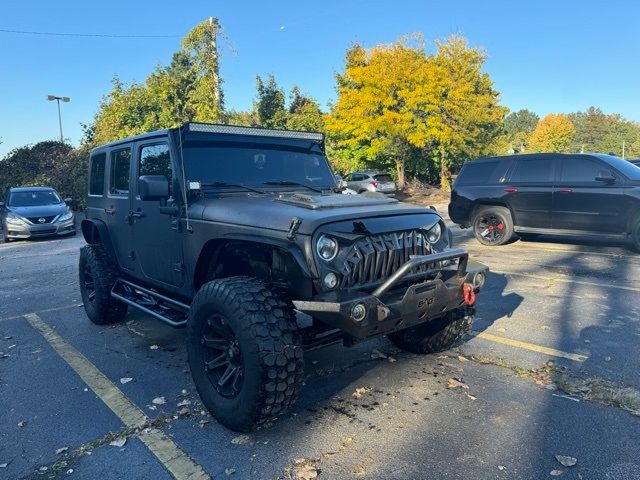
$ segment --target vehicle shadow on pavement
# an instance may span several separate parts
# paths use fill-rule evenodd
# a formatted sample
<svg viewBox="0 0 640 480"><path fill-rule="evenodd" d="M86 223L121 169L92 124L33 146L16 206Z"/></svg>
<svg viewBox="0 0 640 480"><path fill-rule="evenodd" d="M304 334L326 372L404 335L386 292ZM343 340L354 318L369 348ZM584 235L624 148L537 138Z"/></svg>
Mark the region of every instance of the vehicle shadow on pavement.
<svg viewBox="0 0 640 480"><path fill-rule="evenodd" d="M474 323L473 330L477 332L481 332L491 327L495 321L501 318L506 317L510 318L522 303L524 297L517 292L508 290L508 280L506 275L490 272L484 287L480 292L478 296L478 304L476 316Z"/></svg>

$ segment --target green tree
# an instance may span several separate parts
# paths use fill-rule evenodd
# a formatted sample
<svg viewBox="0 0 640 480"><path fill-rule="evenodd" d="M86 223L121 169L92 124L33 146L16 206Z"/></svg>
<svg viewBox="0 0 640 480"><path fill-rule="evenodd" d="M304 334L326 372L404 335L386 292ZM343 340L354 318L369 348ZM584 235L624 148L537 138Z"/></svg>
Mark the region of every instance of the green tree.
<svg viewBox="0 0 640 480"><path fill-rule="evenodd" d="M504 118L504 128L506 136L506 140L509 145L507 149L514 152L523 153L528 150L528 140L529 136L536 127L539 120L538 115L526 109L523 109L509 114Z"/></svg>
<svg viewBox="0 0 640 480"><path fill-rule="evenodd" d="M529 145L534 152L568 152L572 151L574 140L575 127L568 115L560 113L561 114L549 114L539 121L537 126L529 138Z"/></svg>
<svg viewBox="0 0 640 480"><path fill-rule="evenodd" d="M254 105L254 110L260 126L268 128L278 128L282 129L286 128L287 116L287 112L285 106L285 96L284 92L278 85L273 75L269 75L266 82L259 76L256 77L257 96Z"/></svg>
<svg viewBox="0 0 640 480"><path fill-rule="evenodd" d="M318 103L312 98L301 94L298 87L294 86L291 92L287 118L287 128L292 130L313 131L324 131L324 116Z"/></svg>
<svg viewBox="0 0 640 480"><path fill-rule="evenodd" d="M223 97L219 72L219 59L216 43L219 26L217 20L211 19L199 24L187 34L182 43L181 49L173 55L170 65L166 67L158 66L143 83L126 85L114 76L112 89L102 100L92 126L92 136L86 139L98 144L156 129L174 127L186 121L214 122L224 120Z"/></svg>

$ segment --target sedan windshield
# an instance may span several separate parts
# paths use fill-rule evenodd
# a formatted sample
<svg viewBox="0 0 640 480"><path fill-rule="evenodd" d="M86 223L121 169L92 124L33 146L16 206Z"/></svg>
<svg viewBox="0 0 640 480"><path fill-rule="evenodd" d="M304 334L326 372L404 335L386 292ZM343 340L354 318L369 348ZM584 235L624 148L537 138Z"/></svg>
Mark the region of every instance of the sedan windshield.
<svg viewBox="0 0 640 480"><path fill-rule="evenodd" d="M204 142L187 144L184 149L184 158L186 174L189 181L200 181L202 185L209 184L243 185L271 189L290 189L294 188L327 189L334 188L336 184L326 159L321 153L297 150L287 150L280 146L257 146L253 148L221 146L213 146Z"/></svg>
<svg viewBox="0 0 640 480"><path fill-rule="evenodd" d="M37 206L58 204L62 203L62 201L56 192L52 190L28 190L26 191L19 191L11 192L9 199L8 206L15 207L20 207Z"/></svg>

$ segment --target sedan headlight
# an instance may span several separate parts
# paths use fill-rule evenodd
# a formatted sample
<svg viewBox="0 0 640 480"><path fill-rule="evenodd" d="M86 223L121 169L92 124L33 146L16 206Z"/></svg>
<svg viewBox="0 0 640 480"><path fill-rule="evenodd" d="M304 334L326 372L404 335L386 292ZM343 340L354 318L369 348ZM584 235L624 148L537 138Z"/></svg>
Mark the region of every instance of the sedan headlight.
<svg viewBox="0 0 640 480"><path fill-rule="evenodd" d="M11 213L8 213L6 217L6 222L7 224L18 225L26 225L26 224L25 220L21 217L15 214Z"/></svg>
<svg viewBox="0 0 640 480"><path fill-rule="evenodd" d="M325 261L329 261L333 260L336 256L338 252L338 245L337 241L332 238L325 235L322 235L318 240L316 247L318 255Z"/></svg>
<svg viewBox="0 0 640 480"><path fill-rule="evenodd" d="M432 228L428 230L426 235L429 243L433 244L437 243L440 239L442 234L442 229L440 223L436 223Z"/></svg>
<svg viewBox="0 0 640 480"><path fill-rule="evenodd" d="M72 219L73 218L73 214L70 210L59 217L58 222L64 222Z"/></svg>

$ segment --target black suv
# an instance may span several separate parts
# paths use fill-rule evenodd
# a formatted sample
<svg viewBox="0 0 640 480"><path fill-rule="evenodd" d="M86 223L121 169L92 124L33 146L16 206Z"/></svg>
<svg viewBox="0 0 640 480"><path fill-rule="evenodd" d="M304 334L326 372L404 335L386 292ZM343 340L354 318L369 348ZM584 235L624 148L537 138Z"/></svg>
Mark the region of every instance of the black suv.
<svg viewBox="0 0 640 480"><path fill-rule="evenodd" d="M616 156L601 154L555 154L549 153L483 158L465 164L454 184L449 207L449 217L463 228L472 227L475 236L480 243L487 245L500 245L510 240L514 232L521 236L544 233L559 235L601 235L629 238L640 248L640 168Z"/></svg>
<svg viewBox="0 0 640 480"><path fill-rule="evenodd" d="M203 403L227 427L245 432L256 424L283 412L294 402L303 380L303 350L342 340L347 344L386 333L397 345L412 352L427 353L448 348L470 329L476 295L486 279L487 267L469 261L466 250L451 247L451 238L440 216L431 209L406 205L390 198L374 198L341 194L325 156L323 134L193 123L174 129L153 132L95 148L90 157L87 209L81 228L88 245L82 248L79 263L80 288L87 316L98 325L123 319L129 305L175 327L186 327L190 369Z"/></svg>

